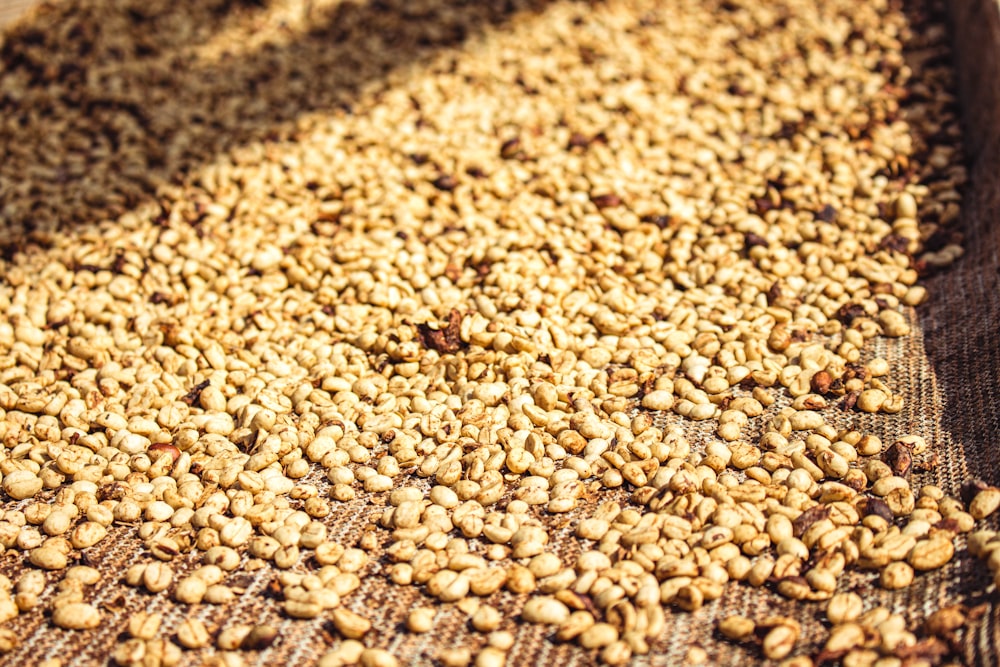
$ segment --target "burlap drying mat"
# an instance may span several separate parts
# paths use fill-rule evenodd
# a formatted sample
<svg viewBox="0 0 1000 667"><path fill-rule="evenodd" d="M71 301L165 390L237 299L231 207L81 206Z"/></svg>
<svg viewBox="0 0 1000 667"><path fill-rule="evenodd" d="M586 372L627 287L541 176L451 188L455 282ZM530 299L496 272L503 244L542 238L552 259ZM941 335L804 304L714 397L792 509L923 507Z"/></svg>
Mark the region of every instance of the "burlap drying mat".
<svg viewBox="0 0 1000 667"><path fill-rule="evenodd" d="M917 310L920 325L915 334L899 342L880 342L876 350L893 364L896 387L908 398L904 412L888 419L866 417L855 422L877 433L916 432L935 444L941 462L934 471L916 474L915 483L938 483L950 494L972 476L1000 485L997 444L1000 428L1000 352L997 330L1000 325L1000 227L996 224L1000 211L1000 7L992 0L955 0L949 4L960 75L968 151L973 156L972 187L965 197L964 214L967 255L956 266L926 281L932 300ZM105 664L130 615L140 610L163 612L165 630L189 614L212 624L269 622L280 628L280 638L269 650L244 655L250 665L309 665L339 640L327 620L293 621L283 616L268 586L273 575L269 568L243 576L247 592L229 607L184 606L114 583L116 575L141 558L133 528L114 527L109 538L87 551L83 560L106 573L93 602L108 611L104 624L94 632L59 631L40 613L25 613L10 624L24 639L20 649L0 658L2 665L32 665L52 656L79 667ZM960 539L957 559L943 570L920 576L910 588L894 594L879 589L872 573L853 575L852 584L869 602L887 605L914 623L943 605L958 602L988 605L988 612L962 634L963 661L971 665L996 665L1000 659L1000 608L984 566L970 557ZM789 602L765 591L731 583L724 597L693 614L668 611L667 629L648 656L634 658L634 665L680 665L692 644L704 647L715 665L761 663L760 655L721 640L714 631L716 620L734 612L757 618L769 612L786 613L802 620L805 629L795 654L822 641L821 605ZM346 604L369 617L375 626L367 641L391 650L403 664L429 665L440 648L455 646L479 647L485 639L467 628L467 615L450 606L441 606L432 634L412 635L401 628L410 607L432 602L417 589L386 585L384 577L370 576ZM510 653L508 665L593 665L596 656L571 645L554 642L545 627L518 623L513 613L523 601L504 591L488 601L511 614L502 627L516 632L517 643ZM352 543L381 509L363 497L339 507L327 522L344 543ZM579 548L576 539L567 539L578 514L570 514L553 525L553 543L561 556ZM22 567L20 555L9 551L0 564L1 570L13 579ZM209 651L185 651L185 665L199 664ZM175 566L178 575L194 566L189 562Z"/></svg>

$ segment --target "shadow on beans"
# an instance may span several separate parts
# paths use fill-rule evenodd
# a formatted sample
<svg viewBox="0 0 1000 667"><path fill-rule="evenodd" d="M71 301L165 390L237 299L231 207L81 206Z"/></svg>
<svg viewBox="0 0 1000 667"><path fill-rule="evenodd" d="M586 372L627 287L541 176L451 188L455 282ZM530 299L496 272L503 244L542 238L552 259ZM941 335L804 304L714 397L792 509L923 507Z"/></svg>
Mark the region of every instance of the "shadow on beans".
<svg viewBox="0 0 1000 667"><path fill-rule="evenodd" d="M461 45L476 31L504 24L520 11L537 12L545 6L544 0L512 0L484 3L459 0L304 1L296 8L281 7L293 20L281 27L284 39L252 47L239 43L213 46L233 25L276 20L266 0L73 0L42 5L6 31L0 46L0 248L6 261L34 246L43 248L58 234L86 224L115 219L141 205L162 206L157 189L189 182L199 168L227 150L253 142L295 139L297 119L309 112L348 113L364 86L377 85L394 69L425 64L445 49Z"/></svg>

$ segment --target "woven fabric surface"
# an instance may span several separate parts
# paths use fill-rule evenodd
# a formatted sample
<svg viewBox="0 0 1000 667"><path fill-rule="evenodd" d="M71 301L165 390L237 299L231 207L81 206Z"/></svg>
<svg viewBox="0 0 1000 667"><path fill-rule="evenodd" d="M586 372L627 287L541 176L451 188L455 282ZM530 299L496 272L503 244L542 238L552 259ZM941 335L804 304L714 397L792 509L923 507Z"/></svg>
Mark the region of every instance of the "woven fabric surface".
<svg viewBox="0 0 1000 667"><path fill-rule="evenodd" d="M1000 320L1000 225L1000 88L995 84L1000 78L1000 4L990 0L952 3L951 18L965 129L965 141L972 165L970 190L963 206L967 254L954 270L933 278L928 286L937 295L919 315L925 343L920 353L926 358L936 380L938 408L933 415L949 458L955 461L954 474L976 476L995 484L1000 480L996 452L1000 431L1000 416L994 408L1000 398L996 381L1000 372L1000 341L997 336L997 324ZM964 660L971 665L994 665L1000 660L1000 611L994 594L985 598L990 610L983 622L970 629L964 645ZM956 588L981 592L973 582L986 586L973 575L971 583L963 581L964 572L956 577Z"/></svg>
<svg viewBox="0 0 1000 667"><path fill-rule="evenodd" d="M970 477L1000 486L996 449L1000 435L1000 337L1000 228L996 223L1000 208L1000 52L1000 8L991 0L955 0L950 7L973 181L963 204L966 255L956 265L925 280L931 299L909 314L920 324L908 338L877 341L867 353L885 357L893 367L895 387L907 400L902 412L889 418L843 414L835 425L861 427L885 438L901 433L918 433L932 443L939 459L935 469L914 473L914 486L933 482L953 494ZM279 639L267 650L242 655L247 665L310 665L340 640L329 619L295 620L284 617L272 588L273 569L239 573L230 583L246 590L233 604L184 606L119 584L116 579L131 565L148 559L133 528L116 525L107 539L83 553L81 562L99 568L106 576L89 600L105 610L105 620L97 631L77 632L54 628L43 613L26 613L8 624L23 638L20 648L0 658L0 665L32 665L52 657L78 667L109 664L111 650L121 640L129 617L139 611L164 613L163 628L173 628L186 616L198 617L210 627L266 622L279 628ZM826 634L821 605L788 601L768 591L731 583L723 597L692 614L667 610L667 630L653 643L650 655L633 658L634 665L681 665L692 645L704 648L712 665L764 664L759 652L723 640L714 628L718 620L734 613L756 618L779 612L801 620L804 630L795 653L817 653ZM852 573L840 586L860 592L868 605L881 604L904 614L913 625L945 604L987 604L988 612L962 634L961 659L968 665L996 665L1000 656L1000 611L986 566L968 555L960 538L956 560L943 569L919 576L911 588L891 593L878 588L876 573ZM344 604L371 619L374 629L365 641L390 650L405 665L432 665L440 648L485 645L485 637L469 628L467 614L450 605L440 606L432 634L416 635L402 629L406 615L413 606L434 604L418 587L399 587L388 583L386 563L369 565L361 587ZM596 654L553 639L552 629L518 622L517 613L526 598L503 591L486 600L506 614L502 627L516 634L508 665L595 665ZM384 500L360 493L357 500L337 504L325 523L343 544L353 544L382 511ZM551 545L567 561L582 547L571 531L586 507L551 520ZM59 4L58 10L25 16L19 27L66 28L74 15ZM710 439L712 430L671 415L660 420L681 425L695 443ZM14 580L26 567L20 554L9 550L0 563L0 572ZM185 651L183 665L200 665L213 651ZM194 555L173 565L179 576L199 565ZM325 493L330 487L323 476L314 472L309 479ZM623 490L597 498L628 499ZM925 12L922 6L906 8L914 17ZM544 6L536 7L539 21L544 21Z"/></svg>

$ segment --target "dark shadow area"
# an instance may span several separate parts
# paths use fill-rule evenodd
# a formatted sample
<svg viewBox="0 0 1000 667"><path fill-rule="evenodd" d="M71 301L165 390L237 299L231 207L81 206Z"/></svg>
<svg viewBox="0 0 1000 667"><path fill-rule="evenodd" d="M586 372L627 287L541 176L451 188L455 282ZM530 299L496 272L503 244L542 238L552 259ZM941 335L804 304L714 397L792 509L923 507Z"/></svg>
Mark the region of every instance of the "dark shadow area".
<svg viewBox="0 0 1000 667"><path fill-rule="evenodd" d="M976 0L948 3L906 2L913 33L908 45L916 81L927 75L921 72L945 57L954 75L947 87L953 99L939 108L961 117L964 157L969 179L958 187L962 194L961 217L944 226L935 243L960 241L965 255L949 268L929 275L925 282L930 299L917 309L925 356L933 372L934 391L922 392L940 397L940 404L927 405L927 421L934 420L940 464L933 477L953 491L977 478L993 485L1000 484L1000 409L1000 338L1000 228L997 224L1000 207L1000 133L997 128L1000 121L1000 7L994 1ZM995 665L1000 646L999 622L994 593L984 597L992 576L984 563L962 550L943 572L945 578L937 585L949 601L961 602L972 608L987 603L967 626L957 652L965 665ZM937 222L949 185L930 182L928 187L937 188L922 207L920 221ZM949 23L950 31L948 46L928 47L925 25ZM996 513L976 528L998 528ZM935 137L925 137L927 148L950 142Z"/></svg>
<svg viewBox="0 0 1000 667"><path fill-rule="evenodd" d="M1000 229L996 226L998 190L996 104L989 106L989 96L996 97L996 57L1000 55L1000 13L993 2L960 2L951 7L938 7L930 17L920 7L926 3L906 3L913 25L948 23L951 18L951 47L927 48L919 28L910 44L916 67L928 67L941 58L953 59L955 76L948 87L955 101L940 108L963 119L963 148L970 181L958 185L963 197L961 218L941 226L929 243L932 251L948 243L961 242L965 255L954 264L926 279L930 299L917 310L924 337L925 350L944 400L940 417L948 458L961 460L964 466L948 472L957 485L975 476L991 484L1000 484L1000 459L996 447L1000 429L998 378L1000 374L1000 346L996 337L1000 320ZM954 189L947 183L930 183L933 192L921 211L921 222L939 222L940 211L948 205L948 192ZM937 143L948 145L949 138L928 137L929 150Z"/></svg>
<svg viewBox="0 0 1000 667"><path fill-rule="evenodd" d="M281 42L253 43L255 24L274 26L266 0L127 0L123 2L73 1L41 6L35 13L9 29L0 49L0 243L6 260L36 244L44 248L53 234L71 232L75 226L112 219L143 204L161 206L157 189L185 183L200 167L223 152L250 142L295 139L296 119L309 112L351 113L352 103L367 86L377 86L394 69L425 63L445 49L463 44L473 31L503 24L519 12L537 12L545 6L545 0L481 2L474 0L384 0L319 3L303 0L295 25L280 23ZM214 47L213 39L229 46Z"/></svg>

